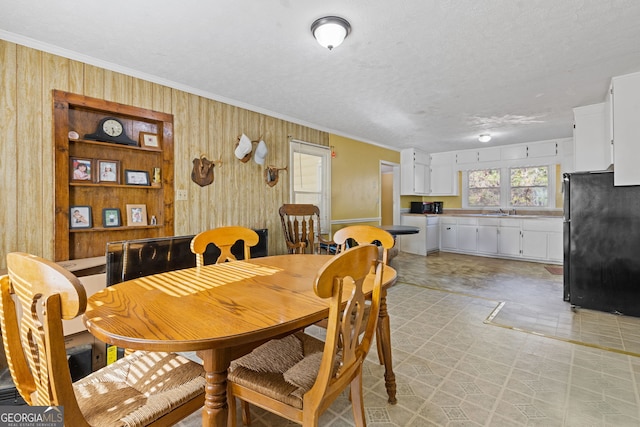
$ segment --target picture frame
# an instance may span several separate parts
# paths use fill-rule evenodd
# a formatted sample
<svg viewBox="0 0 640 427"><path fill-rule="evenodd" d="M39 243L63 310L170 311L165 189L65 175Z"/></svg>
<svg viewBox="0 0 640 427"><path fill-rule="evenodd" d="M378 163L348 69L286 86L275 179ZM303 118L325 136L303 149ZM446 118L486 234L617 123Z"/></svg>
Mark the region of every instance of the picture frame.
<svg viewBox="0 0 640 427"><path fill-rule="evenodd" d="M148 226L147 217L147 210L145 204L126 204L127 220L127 226Z"/></svg>
<svg viewBox="0 0 640 427"><path fill-rule="evenodd" d="M103 208L102 213L103 223L103 227L107 228L112 227L118 227L122 226L121 216L119 208Z"/></svg>
<svg viewBox="0 0 640 427"><path fill-rule="evenodd" d="M149 176L149 172L140 170L125 170L125 185L134 185L149 186L150 184Z"/></svg>
<svg viewBox="0 0 640 427"><path fill-rule="evenodd" d="M96 177L96 182L101 183L105 183L120 184L120 161L116 160L108 160L103 159L97 160Z"/></svg>
<svg viewBox="0 0 640 427"><path fill-rule="evenodd" d="M139 132L139 138L140 146L146 148L160 149L159 136L155 134L144 132Z"/></svg>
<svg viewBox="0 0 640 427"><path fill-rule="evenodd" d="M70 173L70 182L86 182L90 183L93 182L93 159L88 158L74 157L69 157Z"/></svg>
<svg viewBox="0 0 640 427"><path fill-rule="evenodd" d="M90 206L82 205L73 205L75 206L70 206L69 211L70 229L85 229L92 228L92 212Z"/></svg>

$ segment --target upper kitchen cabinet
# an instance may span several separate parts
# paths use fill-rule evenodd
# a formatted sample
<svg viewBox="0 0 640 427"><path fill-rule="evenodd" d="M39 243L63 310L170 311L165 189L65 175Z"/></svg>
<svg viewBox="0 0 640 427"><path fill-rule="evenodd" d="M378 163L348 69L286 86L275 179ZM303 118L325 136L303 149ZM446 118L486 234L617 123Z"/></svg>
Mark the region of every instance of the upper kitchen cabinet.
<svg viewBox="0 0 640 427"><path fill-rule="evenodd" d="M477 150L465 150L463 151L458 151L456 154L456 165L473 165L478 163L479 159Z"/></svg>
<svg viewBox="0 0 640 427"><path fill-rule="evenodd" d="M601 103L574 108L574 130L573 134L574 140L574 171L591 171L604 170L608 168L612 162L612 150L610 138L607 136L606 125L607 107L605 103Z"/></svg>
<svg viewBox="0 0 640 427"><path fill-rule="evenodd" d="M640 168L638 168L638 158L640 158L640 145L638 141L640 137L640 72L612 78L612 93L613 115L612 120L614 169L614 185L618 186L631 185L640 185Z"/></svg>
<svg viewBox="0 0 640 427"><path fill-rule="evenodd" d="M401 150L400 162L401 166L401 195L429 195L430 187L429 178L430 180L430 158L429 154L417 149L411 148Z"/></svg>
<svg viewBox="0 0 640 427"><path fill-rule="evenodd" d="M458 172L455 166L456 160L456 152L447 152L445 153L439 153L431 154L430 159L430 195L435 196L453 196L458 195Z"/></svg>

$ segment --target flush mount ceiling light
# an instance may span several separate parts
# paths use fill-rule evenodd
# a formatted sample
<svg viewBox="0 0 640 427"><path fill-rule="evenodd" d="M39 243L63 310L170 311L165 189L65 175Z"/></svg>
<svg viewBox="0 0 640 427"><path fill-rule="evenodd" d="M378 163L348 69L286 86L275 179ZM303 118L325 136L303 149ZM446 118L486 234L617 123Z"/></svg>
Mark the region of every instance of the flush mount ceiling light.
<svg viewBox="0 0 640 427"><path fill-rule="evenodd" d="M485 143L490 141L491 139L491 135L489 134L481 134L478 139L479 141L480 142Z"/></svg>
<svg viewBox="0 0 640 427"><path fill-rule="evenodd" d="M334 16L327 16L316 20L311 27L312 34L320 45L331 50L340 45L349 34L351 30L351 27L348 21L340 17Z"/></svg>

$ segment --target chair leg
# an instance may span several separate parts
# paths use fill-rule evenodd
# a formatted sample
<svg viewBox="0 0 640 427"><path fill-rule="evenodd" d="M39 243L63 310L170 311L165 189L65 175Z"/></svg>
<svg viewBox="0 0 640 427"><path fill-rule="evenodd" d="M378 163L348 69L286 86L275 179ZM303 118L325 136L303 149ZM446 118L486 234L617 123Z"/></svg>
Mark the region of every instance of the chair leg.
<svg viewBox="0 0 640 427"><path fill-rule="evenodd" d="M363 396L362 381L362 372L360 368L360 372L355 376L350 385L350 391L353 415L356 427L366 427L366 422L364 408Z"/></svg>
<svg viewBox="0 0 640 427"><path fill-rule="evenodd" d="M249 403L244 401L241 401L242 418L244 426L248 426L251 424L250 407Z"/></svg>
<svg viewBox="0 0 640 427"><path fill-rule="evenodd" d="M384 365L384 351L382 346L382 342L380 338L380 333L377 329L376 332L376 339L377 351L379 362L380 365Z"/></svg>
<svg viewBox="0 0 640 427"><path fill-rule="evenodd" d="M236 398L233 396L229 396L227 401L228 409L228 420L227 422L229 427L236 427L237 423L236 422L237 415L236 414Z"/></svg>

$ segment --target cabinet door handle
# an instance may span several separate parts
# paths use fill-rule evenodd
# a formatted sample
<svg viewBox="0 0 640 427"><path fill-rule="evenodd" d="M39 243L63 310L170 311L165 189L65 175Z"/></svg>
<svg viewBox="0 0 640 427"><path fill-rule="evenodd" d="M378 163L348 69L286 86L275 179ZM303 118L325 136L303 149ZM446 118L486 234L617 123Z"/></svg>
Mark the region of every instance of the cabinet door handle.
<svg viewBox="0 0 640 427"><path fill-rule="evenodd" d="M451 227L447 227L446 230L451 230Z"/></svg>

